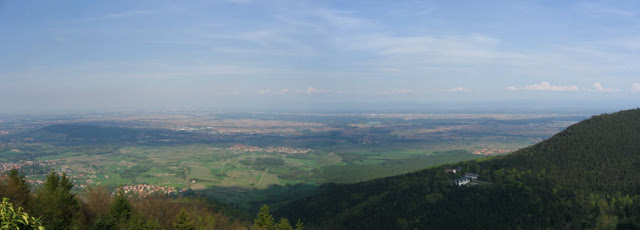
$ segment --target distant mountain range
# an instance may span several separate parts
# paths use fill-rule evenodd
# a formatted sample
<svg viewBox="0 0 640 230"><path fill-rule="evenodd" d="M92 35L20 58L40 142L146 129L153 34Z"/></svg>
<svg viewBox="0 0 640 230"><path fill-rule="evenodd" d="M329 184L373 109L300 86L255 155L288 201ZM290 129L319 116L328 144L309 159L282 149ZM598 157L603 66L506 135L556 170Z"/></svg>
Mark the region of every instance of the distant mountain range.
<svg viewBox="0 0 640 230"><path fill-rule="evenodd" d="M290 203L277 209L276 215L293 219L301 218L307 225L327 229L636 229L640 228L640 108L595 116L569 127L565 130L542 142L508 155L439 166L407 174L352 184L330 184L314 195ZM450 181L461 178L464 173L479 173L478 180L463 186L452 186ZM445 169L457 169L455 173Z"/></svg>

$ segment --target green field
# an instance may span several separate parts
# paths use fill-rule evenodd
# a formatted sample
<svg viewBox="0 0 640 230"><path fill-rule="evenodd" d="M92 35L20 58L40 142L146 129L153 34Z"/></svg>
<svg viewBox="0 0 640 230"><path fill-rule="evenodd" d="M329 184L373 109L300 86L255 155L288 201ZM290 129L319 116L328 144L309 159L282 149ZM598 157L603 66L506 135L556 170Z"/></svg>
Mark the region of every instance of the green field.
<svg viewBox="0 0 640 230"><path fill-rule="evenodd" d="M89 185L101 185L113 188L120 186L145 184L192 190L244 209L252 209L263 203L274 204L310 193L316 187L326 183L349 183L402 174L436 165L486 157L471 152L486 149L517 149L533 144L553 133L575 117L565 117L527 120L465 119L426 119L370 118L359 116L320 117L306 116L286 116L275 120L241 118L217 120L205 128L193 128L189 131L177 131L162 129L108 127L89 125L69 125L47 126L41 129L27 130L0 139L0 162L19 163L30 180L40 180L53 168L67 173L79 188ZM224 130L234 130L229 133L220 133ZM151 126L162 126L162 121ZM535 133L530 127L539 128ZM198 121L203 125L207 121Z"/></svg>

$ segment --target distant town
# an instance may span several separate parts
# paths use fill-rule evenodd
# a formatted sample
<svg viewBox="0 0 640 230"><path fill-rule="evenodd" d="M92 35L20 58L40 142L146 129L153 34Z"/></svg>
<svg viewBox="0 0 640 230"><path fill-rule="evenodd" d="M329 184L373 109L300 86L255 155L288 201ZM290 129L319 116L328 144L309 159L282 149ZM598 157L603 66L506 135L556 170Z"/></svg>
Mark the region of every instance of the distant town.
<svg viewBox="0 0 640 230"><path fill-rule="evenodd" d="M225 149L228 150L234 150L248 152L260 152L277 153L298 154L303 154L313 151L310 149L296 148L288 147L284 147L270 146L265 148L241 144L237 144L231 147Z"/></svg>
<svg viewBox="0 0 640 230"><path fill-rule="evenodd" d="M166 186L158 186L146 184L139 184L135 185L130 185L122 186L116 189L116 191L124 190L124 193L130 195L141 197L143 197L154 194L164 194L171 195L176 194L179 192L183 192L188 190L186 189L182 189L180 190L174 187Z"/></svg>
<svg viewBox="0 0 640 230"><path fill-rule="evenodd" d="M515 151L518 149L509 149L491 148L485 148L471 152L474 154L487 155L498 155L507 154Z"/></svg>

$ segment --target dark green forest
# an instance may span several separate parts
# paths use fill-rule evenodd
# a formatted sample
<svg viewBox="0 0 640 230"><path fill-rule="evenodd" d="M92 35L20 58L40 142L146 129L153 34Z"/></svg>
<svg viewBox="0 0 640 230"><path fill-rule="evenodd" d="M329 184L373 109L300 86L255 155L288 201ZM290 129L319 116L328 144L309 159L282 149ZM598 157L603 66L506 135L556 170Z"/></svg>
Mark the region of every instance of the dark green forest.
<svg viewBox="0 0 640 230"><path fill-rule="evenodd" d="M640 108L609 114L598 115L578 123L542 142L509 155L439 166L412 173L353 184L326 184L317 194L290 203L275 211L278 215L296 219L300 218L309 226L326 229L640 229ZM479 173L479 181L460 187L451 186L448 181L459 178L465 172ZM447 173L443 169L461 167L457 174Z"/></svg>
<svg viewBox="0 0 640 230"><path fill-rule="evenodd" d="M239 229L274 230L302 230L305 226L299 219L294 225L287 218L281 218L277 221L270 212L268 206L264 205L253 221L243 213L223 204L205 198L189 196L183 197L174 197L163 195L156 195L140 197L128 194L121 188L112 193L106 187L90 187L81 194L72 191L74 185L65 174L59 174L53 171L49 175L43 185L33 189L17 169L13 169L5 176L0 176L0 196L2 200L0 207L0 229L21 229L56 230L79 229L102 230L158 230L165 229L186 230Z"/></svg>

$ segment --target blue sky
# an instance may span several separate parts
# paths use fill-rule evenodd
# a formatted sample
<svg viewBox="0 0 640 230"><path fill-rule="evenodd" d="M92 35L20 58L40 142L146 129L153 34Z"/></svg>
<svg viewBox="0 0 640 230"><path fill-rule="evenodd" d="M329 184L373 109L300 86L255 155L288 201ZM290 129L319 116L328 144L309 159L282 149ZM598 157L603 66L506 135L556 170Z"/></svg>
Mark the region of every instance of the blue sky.
<svg viewBox="0 0 640 230"><path fill-rule="evenodd" d="M391 109L396 105L411 105L412 109L436 104L441 107L473 105L477 107L492 106L496 109L531 106L555 108L577 105L596 108L632 108L640 105L640 1L306 1L294 0L264 1L242 0L216 1L0 1L0 113L33 112L188 109L233 109L250 111L305 108L326 109L342 108Z"/></svg>

